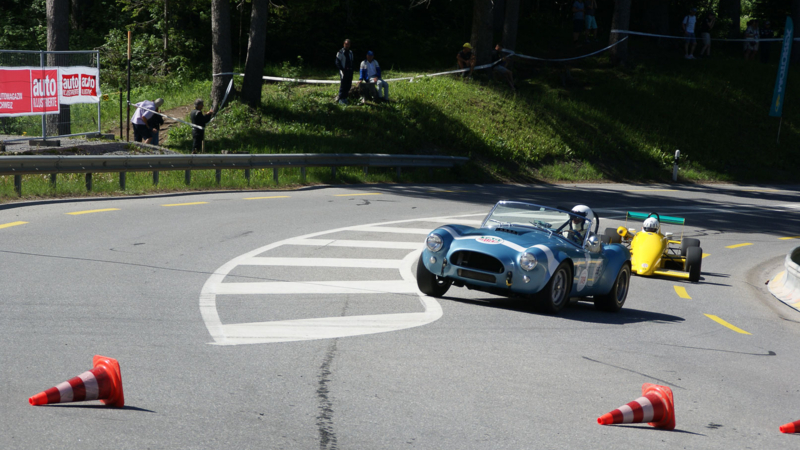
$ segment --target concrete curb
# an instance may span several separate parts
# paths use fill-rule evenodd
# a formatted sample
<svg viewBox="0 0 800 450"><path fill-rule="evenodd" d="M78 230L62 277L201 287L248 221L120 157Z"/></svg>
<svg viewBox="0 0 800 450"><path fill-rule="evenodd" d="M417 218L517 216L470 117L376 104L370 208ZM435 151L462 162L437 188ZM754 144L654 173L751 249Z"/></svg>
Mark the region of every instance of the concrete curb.
<svg viewBox="0 0 800 450"><path fill-rule="evenodd" d="M785 261L785 270L776 275L768 284L769 291L777 298L788 305L796 309L800 310L800 247L796 247L791 253L787 254Z"/></svg>

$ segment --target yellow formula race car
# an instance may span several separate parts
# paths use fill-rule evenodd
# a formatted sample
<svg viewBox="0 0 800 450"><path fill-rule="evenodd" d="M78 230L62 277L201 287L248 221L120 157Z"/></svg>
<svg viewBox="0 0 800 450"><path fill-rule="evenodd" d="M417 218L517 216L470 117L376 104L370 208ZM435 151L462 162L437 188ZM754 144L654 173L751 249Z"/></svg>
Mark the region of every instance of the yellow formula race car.
<svg viewBox="0 0 800 450"><path fill-rule="evenodd" d="M616 229L607 228L601 238L604 243L620 243L629 247L631 252L631 263L632 273L643 276L649 276L658 275L686 279L692 282L698 282L700 278L702 259L702 250L699 239L689 238L684 238L681 231L681 239L675 240L672 233L661 233L661 223L683 225L686 219L677 217L661 216L656 213L644 214L646 213L626 212L626 225L628 220L642 220L643 224L641 231L623 226Z"/></svg>

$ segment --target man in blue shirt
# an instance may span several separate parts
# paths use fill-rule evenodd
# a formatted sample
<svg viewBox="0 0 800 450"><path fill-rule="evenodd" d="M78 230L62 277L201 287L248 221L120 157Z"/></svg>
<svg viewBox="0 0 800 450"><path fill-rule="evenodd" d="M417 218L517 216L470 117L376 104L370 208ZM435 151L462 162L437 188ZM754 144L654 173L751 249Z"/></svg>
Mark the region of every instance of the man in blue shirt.
<svg viewBox="0 0 800 450"><path fill-rule="evenodd" d="M385 101L389 101L388 87L388 83L381 78L381 69L378 63L374 58L374 53L368 50L366 58L360 65L360 72L359 85L364 81L374 85L377 90L378 99Z"/></svg>
<svg viewBox="0 0 800 450"><path fill-rule="evenodd" d="M573 4L573 41L576 46L580 45L579 44L579 39L580 35L584 32L585 28L585 17L584 19L585 6L582 0L576 0Z"/></svg>

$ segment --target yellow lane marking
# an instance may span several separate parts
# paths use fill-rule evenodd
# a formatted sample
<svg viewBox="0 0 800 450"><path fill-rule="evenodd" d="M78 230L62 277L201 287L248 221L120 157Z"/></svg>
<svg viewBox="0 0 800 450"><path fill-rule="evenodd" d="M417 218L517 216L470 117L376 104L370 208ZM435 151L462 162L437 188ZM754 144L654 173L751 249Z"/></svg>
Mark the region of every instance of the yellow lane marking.
<svg viewBox="0 0 800 450"><path fill-rule="evenodd" d="M447 190L431 190L427 192L430 193L452 193L457 191Z"/></svg>
<svg viewBox="0 0 800 450"><path fill-rule="evenodd" d="M710 254L706 253L702 253L702 258L707 258L705 257L710 256Z"/></svg>
<svg viewBox="0 0 800 450"><path fill-rule="evenodd" d="M741 247L753 245L752 243L740 243L742 244L738 244L727 246L724 248L733 249Z"/></svg>
<svg viewBox="0 0 800 450"><path fill-rule="evenodd" d="M751 333L745 331L729 323L715 315L705 314L705 316L718 323L738 333L744 334L751 335Z"/></svg>
<svg viewBox="0 0 800 450"><path fill-rule="evenodd" d="M20 221L16 221L18 222L13 222L4 224L0 224L0 229L7 228L20 225L26 224L29 222Z"/></svg>
<svg viewBox="0 0 800 450"><path fill-rule="evenodd" d="M333 196L357 196L376 195L383 195L380 193L361 193L357 194L338 194Z"/></svg>
<svg viewBox="0 0 800 450"><path fill-rule="evenodd" d="M171 204L167 204L161 205L165 207L179 206L198 205L202 204L206 204L209 202L193 202L189 203L185 203Z"/></svg>
<svg viewBox="0 0 800 450"><path fill-rule="evenodd" d="M793 236L789 237L784 237L778 239L780 240L787 240L796 239L800 239L800 236Z"/></svg>
<svg viewBox="0 0 800 450"><path fill-rule="evenodd" d="M90 210L82 211L67 213L65 214L72 215L78 215L94 213L112 211L117 211L120 209L118 208L108 208L106 209L102 209Z"/></svg>
<svg viewBox="0 0 800 450"><path fill-rule="evenodd" d="M775 283L785 274L785 271L781 271L769 282L770 284Z"/></svg>
<svg viewBox="0 0 800 450"><path fill-rule="evenodd" d="M267 196L265 197L258 197L244 198L244 200L248 200L265 199L287 198L289 198L289 196Z"/></svg>
<svg viewBox="0 0 800 450"><path fill-rule="evenodd" d="M674 286L675 291L680 298L688 299L692 299L691 298L684 287L678 286Z"/></svg>
<svg viewBox="0 0 800 450"><path fill-rule="evenodd" d="M639 189L637 190L627 190L627 192L673 192L678 190L672 189Z"/></svg>

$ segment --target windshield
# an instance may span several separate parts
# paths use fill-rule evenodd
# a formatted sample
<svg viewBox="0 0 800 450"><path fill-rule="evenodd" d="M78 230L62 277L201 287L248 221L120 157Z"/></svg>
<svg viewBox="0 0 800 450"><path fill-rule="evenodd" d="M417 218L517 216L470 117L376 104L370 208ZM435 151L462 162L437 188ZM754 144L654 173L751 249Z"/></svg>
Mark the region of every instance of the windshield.
<svg viewBox="0 0 800 450"><path fill-rule="evenodd" d="M508 227L519 227L531 229L537 229L549 232L553 235L561 237L581 247L589 234L592 225L591 221L581 216L557 209L528 203L503 201L496 204L482 224L482 228L494 229Z"/></svg>

